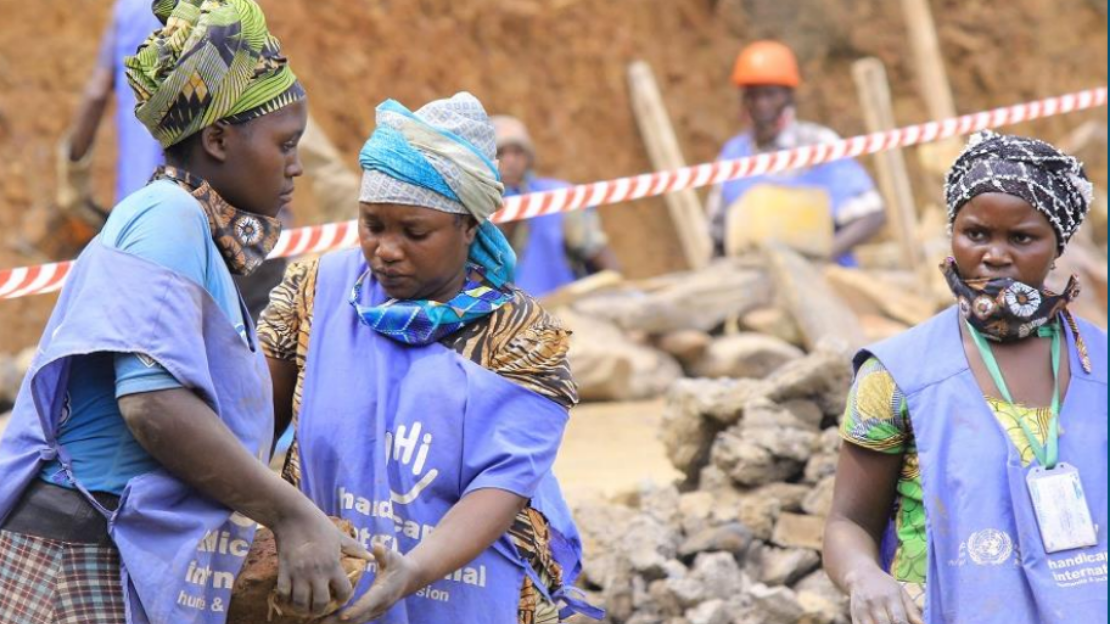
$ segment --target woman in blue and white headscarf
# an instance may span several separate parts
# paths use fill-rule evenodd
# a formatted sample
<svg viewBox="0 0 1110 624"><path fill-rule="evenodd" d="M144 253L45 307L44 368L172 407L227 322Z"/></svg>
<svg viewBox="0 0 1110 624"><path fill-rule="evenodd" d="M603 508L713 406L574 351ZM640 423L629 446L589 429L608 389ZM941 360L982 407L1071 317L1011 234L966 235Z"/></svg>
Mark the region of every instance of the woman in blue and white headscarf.
<svg viewBox="0 0 1110 624"><path fill-rule="evenodd" d="M264 314L259 331L273 374L278 421L295 423L296 437L284 474L326 512L350 520L377 559L357 590L352 605L327 621L438 622L556 622L571 611L597 612L568 593L580 567L581 541L550 469L578 391L566 363L569 333L534 300L511 284L515 260L511 247L488 218L501 207L503 189L496 169L494 131L480 102L468 93L462 93L411 112L391 99L377 108L377 128L359 155L363 173L359 215L360 250L343 251L291 267Z"/></svg>

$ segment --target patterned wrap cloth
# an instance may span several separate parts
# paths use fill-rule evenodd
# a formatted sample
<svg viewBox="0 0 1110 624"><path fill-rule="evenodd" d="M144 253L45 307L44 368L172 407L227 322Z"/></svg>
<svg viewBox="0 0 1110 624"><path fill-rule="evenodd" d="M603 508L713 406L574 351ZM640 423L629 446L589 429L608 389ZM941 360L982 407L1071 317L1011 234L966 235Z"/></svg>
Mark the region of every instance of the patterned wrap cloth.
<svg viewBox="0 0 1110 624"><path fill-rule="evenodd" d="M282 54L279 41L269 33L264 14L254 0L155 0L152 11L165 26L150 35L134 55L124 59L126 77L136 96L136 115L163 147L168 148L220 120L241 124L305 98L305 93Z"/></svg>
<svg viewBox="0 0 1110 624"><path fill-rule="evenodd" d="M984 131L974 135L949 172L945 187L949 224L953 223L960 208L977 195L992 192L1009 194L1021 198L1047 217L1057 235L1058 248L1060 253L1085 219L1093 196L1093 189L1080 162L1049 144L1036 139Z"/></svg>
<svg viewBox="0 0 1110 624"><path fill-rule="evenodd" d="M472 216L479 224L476 237L469 250L465 282L459 294L446 303L426 300L390 301L374 307L360 304L365 274L353 288L351 302L367 326L405 344L430 344L508 303L513 298L511 287L516 264L515 254L502 232L487 219L502 206L503 186L495 163L496 151L494 129L483 107L473 95L463 92L448 99L433 101L414 113L392 99L379 105L376 112L377 128L360 152L359 161L364 171L359 199L364 204L390 203L425 208L447 213Z"/></svg>

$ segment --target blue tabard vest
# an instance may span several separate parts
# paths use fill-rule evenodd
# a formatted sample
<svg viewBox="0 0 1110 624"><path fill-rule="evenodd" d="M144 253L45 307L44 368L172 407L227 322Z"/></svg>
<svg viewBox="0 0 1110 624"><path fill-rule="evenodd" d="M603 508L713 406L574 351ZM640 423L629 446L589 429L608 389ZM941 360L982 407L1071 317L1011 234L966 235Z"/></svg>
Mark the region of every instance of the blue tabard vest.
<svg viewBox="0 0 1110 624"><path fill-rule="evenodd" d="M919 455L928 536L925 621L930 624L1062 624L1066 622L1106 622L1107 607L1107 333L1084 321L1078 321L1094 370L1089 374L1082 370L1073 335L1068 332L1071 378L1060 412L1059 458L1078 469L1097 531L1097 546L1049 554L1045 552L1025 481L1034 464L1023 468L1018 452L988 406L970 368L962 345L957 308L953 307L921 325L859 353L855 361L857 368L872 354L882 362L905 395Z"/></svg>
<svg viewBox="0 0 1110 624"><path fill-rule="evenodd" d="M301 488L324 512L350 520L365 544L379 543L404 553L415 547L465 494L483 488L499 488L526 498L551 522L553 553L565 571L564 581L569 587L580 569L581 542L551 469L568 417L567 409L482 367L439 344L407 347L364 326L348 301L354 282L368 269L359 249L326 254L320 262L297 438L301 454ZM506 535L466 566L397 603L380 621L384 624L463 622L470 624L502 624L516 621L521 585L527 573L545 593L546 589ZM373 280L362 291L364 305L376 305L388 298ZM553 596L576 610L582 606L563 589ZM356 589L355 599L367 591L374 577L372 569Z"/></svg>
<svg viewBox="0 0 1110 624"><path fill-rule="evenodd" d="M265 359L255 345L253 325L248 328L248 346L217 304L201 286L156 264L102 245L96 238L79 257L44 332L37 353L20 390L11 422L0 445L0 519L8 515L44 462L58 457L72 480L71 457L55 438L63 412L71 356L99 352L134 352L148 354L206 402L249 452L268 462L273 432L270 379ZM125 487L117 510L109 513L78 484L78 488L109 518L109 533L119 550L128 624L224 624L234 579L252 542L256 524L201 494L161 469L132 478Z"/></svg>

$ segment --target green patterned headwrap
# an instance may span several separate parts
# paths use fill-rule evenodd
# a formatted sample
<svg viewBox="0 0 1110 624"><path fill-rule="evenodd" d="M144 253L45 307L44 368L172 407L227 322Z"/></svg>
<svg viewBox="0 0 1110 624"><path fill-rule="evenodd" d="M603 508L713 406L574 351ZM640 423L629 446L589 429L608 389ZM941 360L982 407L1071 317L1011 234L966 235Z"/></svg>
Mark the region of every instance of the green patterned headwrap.
<svg viewBox="0 0 1110 624"><path fill-rule="evenodd" d="M281 51L279 41L269 33L263 12L254 0L154 0L153 12L165 26L153 33L139 48L136 54L124 59L127 80L137 96L136 115L163 147L168 148L219 120L239 123L275 111L306 96Z"/></svg>

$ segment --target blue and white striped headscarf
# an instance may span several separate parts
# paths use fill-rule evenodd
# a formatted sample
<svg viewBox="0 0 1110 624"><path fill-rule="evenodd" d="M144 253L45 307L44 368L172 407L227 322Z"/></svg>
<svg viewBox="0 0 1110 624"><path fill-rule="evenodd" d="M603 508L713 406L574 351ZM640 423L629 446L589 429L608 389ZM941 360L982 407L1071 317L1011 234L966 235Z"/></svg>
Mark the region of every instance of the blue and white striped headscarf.
<svg viewBox="0 0 1110 624"><path fill-rule="evenodd" d="M470 250L470 261L484 268L488 280L497 288L512 280L516 262L515 254L501 231L487 219L501 207L504 189L496 165L495 132L487 114L479 101L470 93L462 92L450 98L431 102L413 113L395 100L386 100L376 108L377 128L361 150L359 159L363 172L359 201L366 203L392 203L423 207L454 214L469 214L479 222L478 234Z"/></svg>

